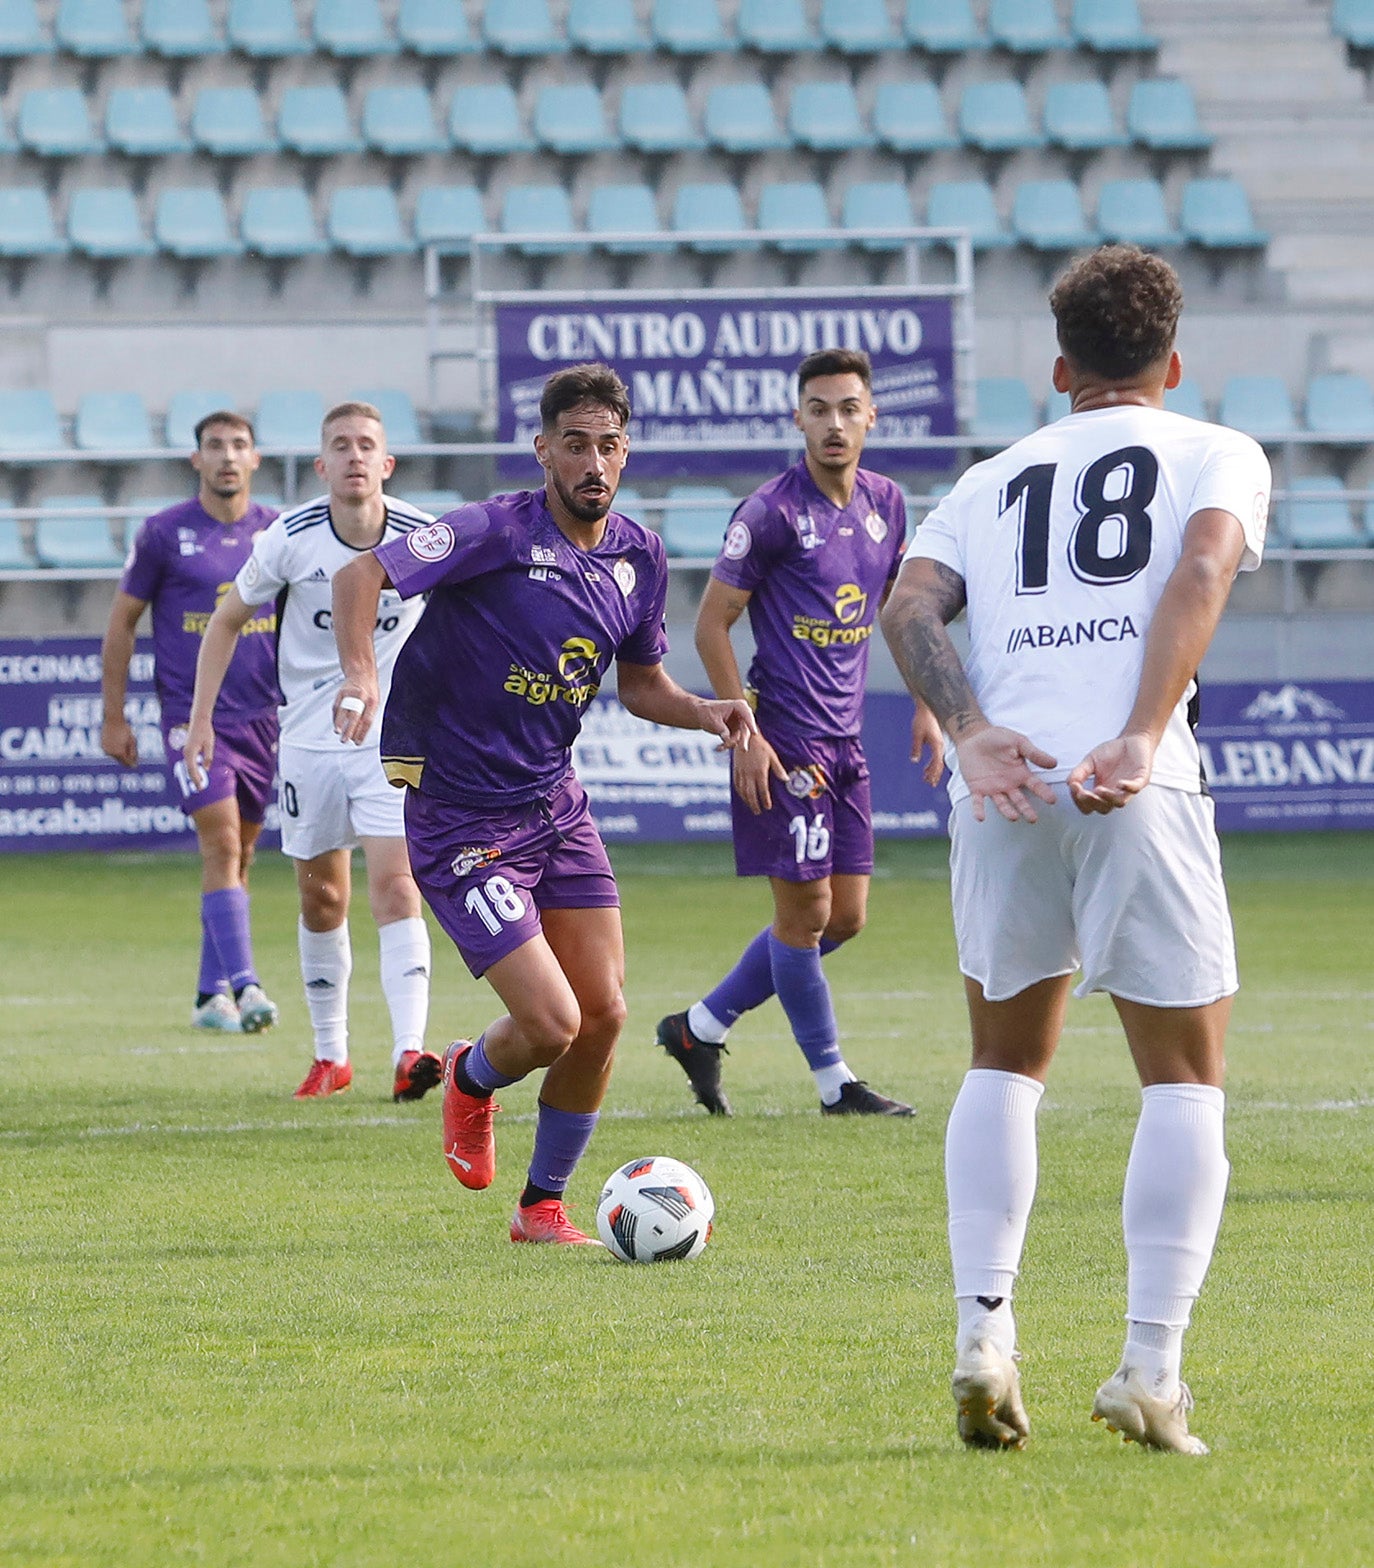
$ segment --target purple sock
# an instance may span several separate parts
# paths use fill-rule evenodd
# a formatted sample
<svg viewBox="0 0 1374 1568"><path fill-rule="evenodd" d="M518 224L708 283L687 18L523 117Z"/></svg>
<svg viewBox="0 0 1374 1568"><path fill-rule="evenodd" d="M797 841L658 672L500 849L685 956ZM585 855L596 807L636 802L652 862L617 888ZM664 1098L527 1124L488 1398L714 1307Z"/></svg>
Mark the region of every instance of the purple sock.
<svg viewBox="0 0 1374 1568"><path fill-rule="evenodd" d="M249 901L247 890L238 886L202 894L202 922L219 957L219 973L226 977L232 990L237 994L245 985L259 983L253 961L250 928Z"/></svg>
<svg viewBox="0 0 1374 1568"><path fill-rule="evenodd" d="M550 1107L541 1100L538 1105L537 1128L528 1176L531 1185L556 1194L563 1192L594 1131L599 1113L574 1113Z"/></svg>
<svg viewBox="0 0 1374 1568"><path fill-rule="evenodd" d="M711 992L702 998L702 1005L728 1030L742 1014L759 1006L775 993L770 947L771 929L763 928L748 945L734 967ZM833 951L841 944L822 937L819 950L822 957Z"/></svg>
<svg viewBox="0 0 1374 1568"><path fill-rule="evenodd" d="M225 990L227 982L212 935L206 923L202 911L202 940L198 986L198 994L208 996Z"/></svg>
<svg viewBox="0 0 1374 1568"><path fill-rule="evenodd" d="M489 1095L497 1089L508 1086L520 1080L504 1074L491 1063L485 1051L485 1033L460 1057L455 1067L455 1076L466 1092Z"/></svg>
<svg viewBox="0 0 1374 1568"><path fill-rule="evenodd" d="M770 933L769 942L774 986L801 1051L812 1071L838 1065L843 1061L829 987L822 970L820 950L811 948L798 949L787 946Z"/></svg>

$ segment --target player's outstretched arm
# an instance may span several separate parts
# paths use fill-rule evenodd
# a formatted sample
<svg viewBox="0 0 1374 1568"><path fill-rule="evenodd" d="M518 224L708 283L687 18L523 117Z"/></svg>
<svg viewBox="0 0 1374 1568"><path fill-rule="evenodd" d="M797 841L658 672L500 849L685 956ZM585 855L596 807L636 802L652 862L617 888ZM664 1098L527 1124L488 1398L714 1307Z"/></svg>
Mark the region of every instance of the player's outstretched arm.
<svg viewBox="0 0 1374 1568"><path fill-rule="evenodd" d="M136 642L136 628L147 602L117 590L102 646L102 694L103 716L101 739L102 750L126 767L131 768L137 763L137 739L124 714L128 673Z"/></svg>
<svg viewBox="0 0 1374 1568"><path fill-rule="evenodd" d="M253 614L254 607L246 605L235 586L231 585L211 615L198 653L191 711L183 750L189 776L196 790L204 788L215 749L213 722L214 709L241 630Z"/></svg>
<svg viewBox="0 0 1374 1568"><path fill-rule="evenodd" d="M362 744L381 705L375 655L374 636L381 591L391 583L384 568L373 552L368 550L339 570L332 579L332 623L344 679L333 705L333 726L341 741Z"/></svg>
<svg viewBox="0 0 1374 1568"><path fill-rule="evenodd" d="M703 699L687 691L672 680L661 664L641 665L619 660L617 664L617 689L620 702L632 714L652 722L684 729L699 729L718 736L722 749L747 748L758 733L757 725L748 703L742 699Z"/></svg>

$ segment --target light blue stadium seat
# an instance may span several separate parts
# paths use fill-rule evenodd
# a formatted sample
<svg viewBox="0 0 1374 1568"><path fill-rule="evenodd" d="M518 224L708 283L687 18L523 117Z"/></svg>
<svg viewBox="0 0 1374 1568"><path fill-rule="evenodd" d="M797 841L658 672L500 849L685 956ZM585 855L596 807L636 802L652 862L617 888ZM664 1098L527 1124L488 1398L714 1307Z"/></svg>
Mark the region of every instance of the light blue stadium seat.
<svg viewBox="0 0 1374 1568"><path fill-rule="evenodd" d="M122 0L60 0L55 21L54 34L58 47L78 57L89 59L112 58L138 53L139 45L128 30Z"/></svg>
<svg viewBox="0 0 1374 1568"><path fill-rule="evenodd" d="M568 42L554 27L546 0L488 0L483 17L483 34L488 47L496 53L514 57L548 55L566 52Z"/></svg>
<svg viewBox="0 0 1374 1568"><path fill-rule="evenodd" d="M1280 511L1282 533L1293 547L1300 549L1327 550L1358 547L1366 542L1357 529L1350 505L1342 493L1344 487L1339 477L1331 473L1295 477L1291 482L1289 498Z"/></svg>
<svg viewBox="0 0 1374 1568"><path fill-rule="evenodd" d="M653 190L648 184L612 184L595 186L590 195L586 225L589 235L639 235L655 233L663 228ZM673 249L671 241L628 238L602 242L602 247L611 254L628 255L648 254Z"/></svg>
<svg viewBox="0 0 1374 1568"><path fill-rule="evenodd" d="M0 389L0 453L11 458L64 450L67 446L55 404L50 393L42 389Z"/></svg>
<svg viewBox="0 0 1374 1568"><path fill-rule="evenodd" d="M1269 235L1255 226L1245 191L1238 181L1228 177L1214 176L1190 180L1184 185L1180 206L1180 225L1186 238L1193 243L1215 250L1240 250L1261 248L1268 243Z"/></svg>
<svg viewBox="0 0 1374 1568"><path fill-rule="evenodd" d="M703 240L692 237L704 232L748 230L740 192L727 182L686 182L679 188L674 202L672 229L683 237L683 244L698 255L758 250L758 240L744 238L733 240Z"/></svg>
<svg viewBox="0 0 1374 1568"><path fill-rule="evenodd" d="M789 110L788 125L792 138L798 146L821 152L853 150L873 146L875 139L864 125L854 91L848 81L799 83L792 91Z"/></svg>
<svg viewBox="0 0 1374 1568"><path fill-rule="evenodd" d="M424 186L417 193L414 222L416 242L420 246L462 243L470 239L473 234L487 230L482 193L473 185Z"/></svg>
<svg viewBox="0 0 1374 1568"><path fill-rule="evenodd" d="M35 0L0 0L0 59L19 59L51 53L53 48L51 37L41 25Z"/></svg>
<svg viewBox="0 0 1374 1568"><path fill-rule="evenodd" d="M1068 393L1052 389L1046 397L1044 418L1046 423L1052 423L1065 416L1071 412L1071 399Z"/></svg>
<svg viewBox="0 0 1374 1568"><path fill-rule="evenodd" d="M49 199L45 191L37 187L0 188L0 258L25 259L61 254L67 248L56 229Z"/></svg>
<svg viewBox="0 0 1374 1568"><path fill-rule="evenodd" d="M373 404L381 415L390 448L418 445L424 441L413 400L404 390L392 388L360 388L349 393L350 399ZM405 499L413 499L407 491Z"/></svg>
<svg viewBox="0 0 1374 1568"><path fill-rule="evenodd" d="M907 0L904 16L904 32L909 42L928 53L956 55L983 48L988 41L978 26L969 0Z"/></svg>
<svg viewBox="0 0 1374 1568"><path fill-rule="evenodd" d="M410 253L415 249L413 240L406 230L395 192L386 185L344 186L334 191L330 199L326 223L327 237L336 248L357 259L385 257Z"/></svg>
<svg viewBox="0 0 1374 1568"><path fill-rule="evenodd" d="M654 0L651 24L653 37L659 48L672 55L694 56L735 50L739 45L723 26L717 0Z"/></svg>
<svg viewBox="0 0 1374 1568"><path fill-rule="evenodd" d="M704 114L704 127L707 139L713 145L731 153L754 153L787 148L789 141L778 125L768 89L760 82L722 84L709 89Z"/></svg>
<svg viewBox="0 0 1374 1568"><path fill-rule="evenodd" d="M316 47L323 54L337 58L373 58L395 53L399 46L383 19L377 0L316 0L313 18L313 35Z"/></svg>
<svg viewBox="0 0 1374 1568"><path fill-rule="evenodd" d="M520 242L515 248L527 257L563 254L566 247L563 240L540 240L539 235L565 235L575 232L570 199L566 190L559 184L514 185L506 190L502 206L501 231L508 236L520 236Z"/></svg>
<svg viewBox="0 0 1374 1568"><path fill-rule="evenodd" d="M1182 238L1169 219L1163 188L1157 180L1146 178L1106 180L1099 193L1097 219L1103 237L1110 241L1135 244L1148 248L1179 244Z"/></svg>
<svg viewBox="0 0 1374 1568"><path fill-rule="evenodd" d="M477 155L498 156L521 151L533 151L536 144L524 128L515 94L508 82L462 85L455 90L449 113L449 131L456 148Z"/></svg>
<svg viewBox="0 0 1374 1568"><path fill-rule="evenodd" d="M309 195L300 186L272 187L255 185L247 191L242 208L240 231L245 248L250 252L272 260L292 259L325 252L328 248L320 235Z"/></svg>
<svg viewBox="0 0 1374 1568"><path fill-rule="evenodd" d="M648 42L639 26L631 0L572 0L567 19L567 37L573 47L591 55L616 57L636 54L648 49Z"/></svg>
<svg viewBox="0 0 1374 1568"><path fill-rule="evenodd" d="M694 127L684 91L674 82L657 81L626 84L621 95L619 114L620 136L625 144L640 152L662 154L698 150L705 146L704 140Z"/></svg>
<svg viewBox="0 0 1374 1568"><path fill-rule="evenodd" d="M1018 377L979 377L976 384L976 413L970 433L982 444L1002 446L1008 445L1037 429L1040 423L1032 396L1026 384Z"/></svg>
<svg viewBox="0 0 1374 1568"><path fill-rule="evenodd" d="M974 251L1013 246L1016 239L1005 230L998 214L994 195L989 185L983 180L942 181L932 186L927 203L927 222L930 226L944 228L960 228L968 231Z"/></svg>
<svg viewBox="0 0 1374 1568"><path fill-rule="evenodd" d="M328 157L363 151L363 145L353 128L343 93L337 85L328 85L289 87L283 94L278 115L278 133L283 146L302 155Z"/></svg>
<svg viewBox="0 0 1374 1568"><path fill-rule="evenodd" d="M266 126L257 94L249 87L203 88L197 96L192 114L191 133L193 142L204 151L216 156L245 157L277 150L279 145Z"/></svg>
<svg viewBox="0 0 1374 1568"><path fill-rule="evenodd" d="M25 545L17 520L10 518L0 519L0 571L30 571L37 563Z"/></svg>
<svg viewBox="0 0 1374 1568"><path fill-rule="evenodd" d="M1005 80L989 82L972 82L964 89L959 108L959 128L963 141L986 152L1002 152L1044 146L1044 137L1032 125L1024 91L1017 81Z"/></svg>
<svg viewBox="0 0 1374 1568"><path fill-rule="evenodd" d="M1213 140L1200 123L1192 88L1183 81L1165 78L1153 78L1137 82L1133 87L1127 108L1126 127L1133 140L1156 151L1199 151L1209 149Z"/></svg>
<svg viewBox="0 0 1374 1568"><path fill-rule="evenodd" d="M141 34L144 47L151 54L169 59L210 56L223 52L225 45L213 23L207 0L145 0L141 24Z"/></svg>
<svg viewBox="0 0 1374 1568"><path fill-rule="evenodd" d="M282 448L313 452L318 451L325 406L323 398L313 390L291 389L266 392L260 397L254 421L257 444L262 449Z"/></svg>
<svg viewBox="0 0 1374 1568"><path fill-rule="evenodd" d="M131 391L85 393L79 400L74 421L74 443L77 449L103 451L131 451L152 449L155 445L149 413L141 395Z"/></svg>
<svg viewBox="0 0 1374 1568"><path fill-rule="evenodd" d="M210 389L194 389L174 393L169 399L165 415L165 443L168 448L179 450L195 450L194 426L209 413L235 410L235 401L231 394L225 391Z"/></svg>
<svg viewBox="0 0 1374 1568"><path fill-rule="evenodd" d="M535 102L532 127L537 141L552 151L565 155L577 155L612 150L619 144L606 126L601 92L589 84L555 84L541 87Z"/></svg>
<svg viewBox="0 0 1374 1568"><path fill-rule="evenodd" d="M731 491L723 486L706 484L676 484L669 487L665 499L671 503L694 503L687 505L668 506L663 511L661 532L669 556L684 559L715 559L718 555L736 503Z"/></svg>
<svg viewBox="0 0 1374 1568"><path fill-rule="evenodd" d="M309 52L311 46L302 35L297 23L293 0L230 0L226 28L230 46L251 58L264 60L284 58Z"/></svg>
<svg viewBox="0 0 1374 1568"><path fill-rule="evenodd" d="M153 231L159 249L184 260L213 259L241 254L242 246L232 233L224 202L219 192L211 187L168 187L161 192L156 203Z"/></svg>
<svg viewBox="0 0 1374 1568"><path fill-rule="evenodd" d="M892 180L859 182L845 187L841 225L847 230L915 227L916 220L909 191L903 181ZM900 250L905 242L898 238L869 237L853 239L852 243L869 252L878 252Z"/></svg>
<svg viewBox="0 0 1374 1568"><path fill-rule="evenodd" d="M1164 396L1164 407L1170 411L1190 418L1204 421L1208 418L1205 400L1200 387L1196 381L1185 378L1174 388L1166 389Z"/></svg>
<svg viewBox="0 0 1374 1568"><path fill-rule="evenodd" d="M105 119L105 138L110 148L131 156L154 157L190 151L193 143L181 130L174 101L167 87L114 88L108 96Z"/></svg>
<svg viewBox="0 0 1374 1568"><path fill-rule="evenodd" d="M742 45L766 54L791 55L816 50L821 46L810 26L803 0L741 0L736 19L737 34Z"/></svg>
<svg viewBox="0 0 1374 1568"><path fill-rule="evenodd" d="M1070 46L1071 41L1061 28L1053 0L991 0L988 17L988 31L991 42L1017 54L1041 54Z"/></svg>
<svg viewBox="0 0 1374 1568"><path fill-rule="evenodd" d="M42 156L55 157L73 157L101 151L102 144L91 128L86 95L76 88L41 88L28 91L21 101L16 129L19 142L27 150Z"/></svg>
<svg viewBox="0 0 1374 1568"><path fill-rule="evenodd" d="M1335 0L1332 16L1332 26L1335 34L1357 49L1374 49L1374 0Z"/></svg>
<svg viewBox="0 0 1374 1568"><path fill-rule="evenodd" d="M866 56L901 48L904 41L893 26L884 0L823 0L820 24L820 36L827 46L844 55Z"/></svg>
<svg viewBox="0 0 1374 1568"><path fill-rule="evenodd" d="M1013 204L1012 229L1021 240L1033 249L1044 252L1057 252L1093 245L1099 237L1086 221L1077 183L1066 179L1026 180L1018 187Z"/></svg>
<svg viewBox="0 0 1374 1568"><path fill-rule="evenodd" d="M1158 48L1159 40L1145 31L1136 0L1074 0L1071 21L1071 31L1079 46L1104 54L1122 54L1151 52Z"/></svg>
<svg viewBox="0 0 1374 1568"><path fill-rule="evenodd" d="M1307 427L1313 432L1334 440L1364 441L1374 439L1374 395L1368 381L1358 374L1337 372L1314 375L1308 382L1305 411Z"/></svg>
<svg viewBox="0 0 1374 1568"><path fill-rule="evenodd" d="M1280 438L1298 429L1298 421L1288 387L1281 377L1274 375L1234 375L1228 378L1223 388L1218 417L1221 423L1244 432L1259 440Z"/></svg>
<svg viewBox="0 0 1374 1568"><path fill-rule="evenodd" d="M101 497L91 494L50 496L36 521L34 533L35 553L41 565L55 571L75 571L118 568L123 564L123 553L114 543L107 511ZM58 512L76 513L64 516L48 515Z"/></svg>
<svg viewBox="0 0 1374 1568"><path fill-rule="evenodd" d="M759 191L757 219L760 233L780 252L809 253L841 248L844 242L840 236L820 238L769 238L778 231L789 229L833 229L834 225L822 186L816 181L785 181L764 184Z"/></svg>
<svg viewBox="0 0 1374 1568"><path fill-rule="evenodd" d="M873 128L879 144L899 153L924 153L952 149L959 145L958 139L950 130L938 87L926 81L883 82L878 88L874 102Z"/></svg>
<svg viewBox="0 0 1374 1568"><path fill-rule="evenodd" d="M124 259L152 254L155 248L145 231L133 193L127 186L106 188L83 188L72 191L69 199L67 220L68 238L72 251L95 259Z"/></svg>
<svg viewBox="0 0 1374 1568"><path fill-rule="evenodd" d="M1043 115L1044 132L1049 143L1069 150L1091 152L1125 145L1129 140L1116 124L1106 86L1098 80L1053 83L1047 90Z"/></svg>
<svg viewBox="0 0 1374 1568"><path fill-rule="evenodd" d="M476 52L480 47L470 30L463 7L454 0L402 0L396 23L397 39L402 48L423 58L442 59Z"/></svg>
<svg viewBox="0 0 1374 1568"><path fill-rule="evenodd" d="M376 86L365 95L362 118L362 135L368 146L389 156L411 156L447 151L451 145L449 139L436 123L430 94L420 85Z"/></svg>

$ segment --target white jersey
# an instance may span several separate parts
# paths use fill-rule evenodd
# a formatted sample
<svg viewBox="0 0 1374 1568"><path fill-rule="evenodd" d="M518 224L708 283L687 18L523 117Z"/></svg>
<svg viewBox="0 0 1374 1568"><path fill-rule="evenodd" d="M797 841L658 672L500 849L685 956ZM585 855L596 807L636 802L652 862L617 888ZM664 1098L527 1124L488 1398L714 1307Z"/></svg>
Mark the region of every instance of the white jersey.
<svg viewBox="0 0 1374 1568"><path fill-rule="evenodd" d="M332 578L336 572L363 552L340 539L332 525L327 497L320 497L283 512L255 538L252 552L234 582L245 605L278 599L278 678L284 701L279 710L281 739L302 748L337 751L338 739L333 727L333 700L343 679L332 624ZM397 654L424 610L423 597L405 601L389 588L381 594L374 638L381 699L385 703ZM385 495L386 519L382 539L389 540L433 521L429 513ZM380 745L381 724L374 724L363 746L375 749Z"/></svg>
<svg viewBox="0 0 1374 1568"><path fill-rule="evenodd" d="M1121 733L1137 697L1150 619L1179 558L1186 524L1201 509L1217 508L1235 515L1244 531L1243 571L1260 565L1271 485L1269 462L1255 440L1233 430L1150 407L1123 406L1068 415L969 469L919 528L906 557L934 559L959 574L966 587L970 644L966 667L971 687L990 722L1017 730L1057 758L1059 767L1042 772L1047 781L1062 781L1094 746ZM1196 793L1202 789L1200 758L1188 713L1197 686L1191 682L1166 728L1154 761L1153 782ZM968 795L952 757L951 801Z"/></svg>

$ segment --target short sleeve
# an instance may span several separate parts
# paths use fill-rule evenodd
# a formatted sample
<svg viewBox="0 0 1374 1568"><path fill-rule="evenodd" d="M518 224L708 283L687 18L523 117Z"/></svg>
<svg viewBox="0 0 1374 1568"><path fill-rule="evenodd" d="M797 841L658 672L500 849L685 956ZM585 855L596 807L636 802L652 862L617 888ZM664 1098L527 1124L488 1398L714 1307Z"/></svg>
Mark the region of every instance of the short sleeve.
<svg viewBox="0 0 1374 1568"><path fill-rule="evenodd" d="M958 485L955 490L942 499L918 527L905 553L904 560L932 559L947 567L963 578L967 577L964 547L964 530L958 522L962 511Z"/></svg>
<svg viewBox="0 0 1374 1568"><path fill-rule="evenodd" d="M510 555L504 527L495 521L485 506L475 503L458 508L438 520L378 545L373 552L396 590L404 600L441 586L466 581L506 564Z"/></svg>
<svg viewBox="0 0 1374 1568"><path fill-rule="evenodd" d="M121 592L146 603L156 598L165 570L165 541L162 532L155 527L153 518L149 518L139 527L125 564L120 583Z"/></svg>
<svg viewBox="0 0 1374 1568"><path fill-rule="evenodd" d="M255 537L251 552L235 579L235 586L245 605L257 605L276 598L288 582L286 559L290 542L281 521L274 521Z"/></svg>
<svg viewBox="0 0 1374 1568"><path fill-rule="evenodd" d="M1261 564L1268 517L1272 478L1270 464L1261 447L1252 438L1228 431L1227 440L1217 442L1202 465L1188 507L1188 517L1202 510L1217 509L1228 512L1239 520L1244 534L1245 548L1240 565L1242 571L1252 571Z"/></svg>
<svg viewBox="0 0 1374 1568"><path fill-rule="evenodd" d="M643 587L643 612L633 629L616 649L616 658L635 665L655 665L661 663L668 649L666 629L666 600L668 581L666 557L661 540L651 535L648 560L649 580Z"/></svg>
<svg viewBox="0 0 1374 1568"><path fill-rule="evenodd" d="M785 522L780 511L755 495L745 499L732 516L721 551L712 569L712 576L727 585L752 593L768 575L771 566L781 552L785 535Z"/></svg>

